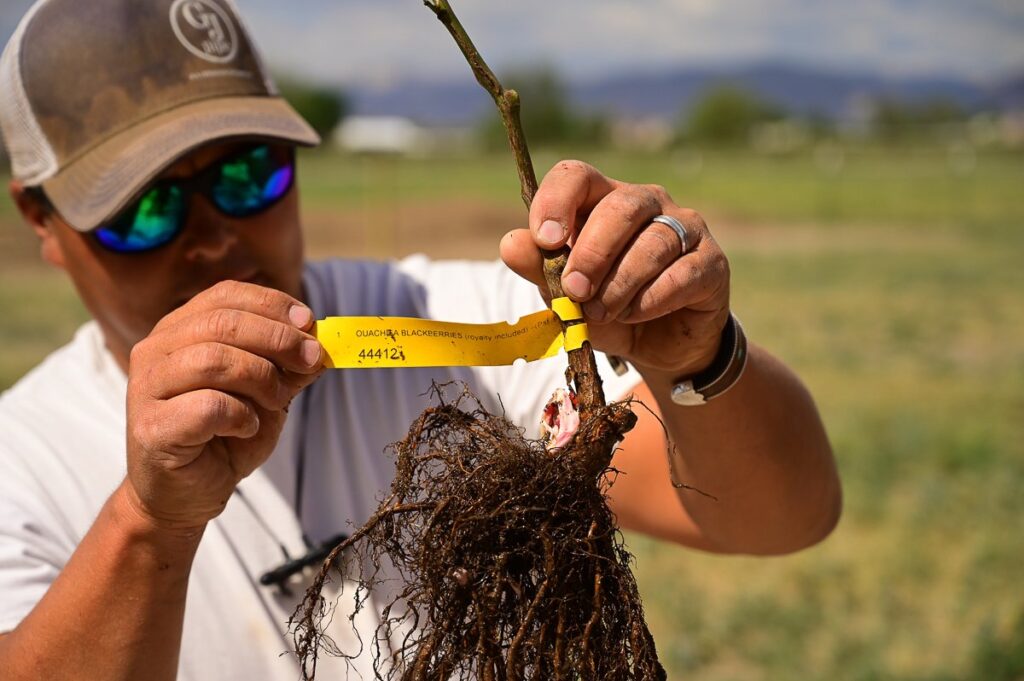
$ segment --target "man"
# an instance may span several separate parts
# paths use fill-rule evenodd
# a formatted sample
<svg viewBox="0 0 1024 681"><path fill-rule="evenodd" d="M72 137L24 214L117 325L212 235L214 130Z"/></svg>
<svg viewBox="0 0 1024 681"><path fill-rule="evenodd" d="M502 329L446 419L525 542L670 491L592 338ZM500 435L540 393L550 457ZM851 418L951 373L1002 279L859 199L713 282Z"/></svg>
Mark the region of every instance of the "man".
<svg viewBox="0 0 1024 681"><path fill-rule="evenodd" d="M613 462L621 472L610 499L622 525L688 546L725 553L773 554L794 551L821 541L839 519L840 490L829 446L811 398L791 371L753 343L745 354L742 330L729 315L729 264L697 213L678 207L662 188L621 183L578 161L559 162L544 179L525 229L512 231L500 242L504 265L428 261L303 263L293 147L319 141L306 124L277 96L229 0L41 0L26 17L0 60L0 122L13 167L10 195L39 239L43 259L67 272L95 321L0 399L0 632L0 675L5 679L293 679L297 673L283 626L305 577L295 574L279 588L259 585L260 575L367 518L392 475L383 451L422 410L431 380L464 379L488 405L532 430L561 373L565 360L539 362L524 368L324 371L323 351L311 333L315 319L331 315L429 316L457 321L493 322L541 309L542 295L510 270L541 287L541 249L574 245L562 286L583 308L596 349L627 359L636 369L605 380L610 399L634 393L658 411L677 447L670 471L662 425L644 410ZM717 500L675 489L672 477L715 495ZM377 624L368 607L356 622L362 632ZM334 634L351 645L353 633L342 626Z"/></svg>

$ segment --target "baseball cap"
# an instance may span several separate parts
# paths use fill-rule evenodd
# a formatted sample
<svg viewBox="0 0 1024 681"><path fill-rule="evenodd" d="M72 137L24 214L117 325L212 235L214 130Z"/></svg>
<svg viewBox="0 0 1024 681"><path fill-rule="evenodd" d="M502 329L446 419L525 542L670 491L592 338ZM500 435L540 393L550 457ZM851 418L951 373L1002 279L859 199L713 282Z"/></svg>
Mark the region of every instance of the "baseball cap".
<svg viewBox="0 0 1024 681"><path fill-rule="evenodd" d="M78 231L91 231L116 215L165 169L189 152L214 140L255 138L314 147L320 137L281 96L267 73L232 0L39 0L23 19L0 58L0 126L12 165L13 177L28 186L41 186L62 217Z"/></svg>

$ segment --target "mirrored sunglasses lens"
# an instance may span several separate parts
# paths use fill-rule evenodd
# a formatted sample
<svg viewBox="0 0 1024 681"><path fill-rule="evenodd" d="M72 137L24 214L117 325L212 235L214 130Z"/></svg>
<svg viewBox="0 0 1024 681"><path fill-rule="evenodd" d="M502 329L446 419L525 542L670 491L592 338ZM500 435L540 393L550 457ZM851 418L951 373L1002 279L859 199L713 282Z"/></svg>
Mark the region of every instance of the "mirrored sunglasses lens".
<svg viewBox="0 0 1024 681"><path fill-rule="evenodd" d="M95 234L100 243L111 250L119 252L140 252L154 249L171 241L180 232L185 206L182 189L175 186L151 189L138 202L134 208L128 210L111 225L97 229Z"/></svg>
<svg viewBox="0 0 1024 681"><path fill-rule="evenodd" d="M259 147L253 151L223 165L220 177L214 188L214 198L221 210L233 216L243 216L262 211L283 197L291 187L294 177L294 168L290 155L276 154L268 147Z"/></svg>

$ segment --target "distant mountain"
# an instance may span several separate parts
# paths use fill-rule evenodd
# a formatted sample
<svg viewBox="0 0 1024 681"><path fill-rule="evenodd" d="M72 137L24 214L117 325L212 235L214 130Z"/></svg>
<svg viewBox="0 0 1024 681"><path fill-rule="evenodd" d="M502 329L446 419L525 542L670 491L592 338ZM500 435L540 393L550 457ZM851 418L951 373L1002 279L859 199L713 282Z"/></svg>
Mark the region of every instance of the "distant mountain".
<svg viewBox="0 0 1024 681"><path fill-rule="evenodd" d="M589 108L601 109L627 115L675 116L694 102L703 91L717 84L728 83L751 91L788 111L799 113L817 113L840 118L849 110L850 105L858 99L883 97L909 101L937 98L953 100L968 108L977 108L987 100L986 92L973 84L950 79L922 78L893 80L867 74L835 73L781 65L764 64L730 70L685 70L645 76L638 74L587 84L574 89L574 99Z"/></svg>
<svg viewBox="0 0 1024 681"><path fill-rule="evenodd" d="M993 98L999 107L1004 110L1024 110L1024 74L1006 81L1002 83L993 90Z"/></svg>
<svg viewBox="0 0 1024 681"><path fill-rule="evenodd" d="M847 117L859 101L886 98L910 102L931 99L950 100L969 110L992 107L1005 108L1024 108L1024 76L991 87L953 78L925 77L889 78L868 73L832 72L781 64L763 63L738 68L695 68L643 73L631 73L569 84L571 100L586 110L607 112L617 116L673 118L693 104L702 92L717 84L729 83L751 90L788 111L807 114L815 113L837 118ZM467 73L465 80L446 82L407 81L385 88L350 88L357 113L369 115L402 115L426 124L451 125L471 123L493 110L493 103Z"/></svg>

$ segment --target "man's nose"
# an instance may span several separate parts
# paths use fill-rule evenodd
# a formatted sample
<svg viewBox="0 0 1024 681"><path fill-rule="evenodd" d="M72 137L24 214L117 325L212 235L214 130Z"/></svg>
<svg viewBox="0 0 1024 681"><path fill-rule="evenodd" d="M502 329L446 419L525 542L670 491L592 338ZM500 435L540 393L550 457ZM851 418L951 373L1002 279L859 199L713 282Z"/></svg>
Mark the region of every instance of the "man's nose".
<svg viewBox="0 0 1024 681"><path fill-rule="evenodd" d="M203 197L194 196L191 202L188 221L183 233L186 258L195 262L216 262L227 256L239 241L238 226L236 221L218 211Z"/></svg>

